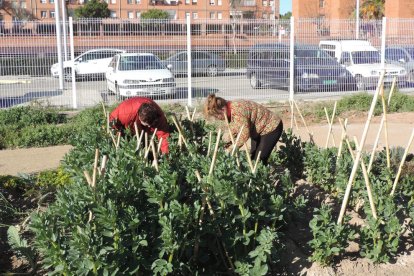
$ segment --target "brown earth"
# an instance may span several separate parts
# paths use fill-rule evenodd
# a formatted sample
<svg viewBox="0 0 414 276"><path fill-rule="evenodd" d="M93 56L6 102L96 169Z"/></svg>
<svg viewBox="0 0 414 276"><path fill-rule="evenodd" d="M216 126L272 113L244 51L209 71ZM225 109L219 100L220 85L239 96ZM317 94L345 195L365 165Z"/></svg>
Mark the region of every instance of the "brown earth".
<svg viewBox="0 0 414 276"><path fill-rule="evenodd" d="M355 257L343 260L334 267L323 268L314 263L310 263L307 259L307 254L301 251L301 246L292 241L287 243L288 249L288 259L290 259L289 271L289 275L361 275L395 276L404 275L414 275L414 251L413 246L407 246L406 250L391 263L385 264L375 265L368 260ZM36 148L9 150L0 150L0 175L17 175L20 173L33 173L57 167L64 156L71 148L72 146L65 145L43 148ZM400 113L398 114L388 114L387 119L388 135L390 147L407 147L409 139L414 127L414 113ZM325 146L329 128L326 122L314 123L307 118L308 130L312 133L314 141L323 148ZM355 136L360 139L365 125L366 115L348 114L348 135L351 137ZM375 138L377 134L381 117L374 117L371 122L372 123L366 139L365 149L371 151ZM305 141L309 140L308 132L301 119L297 117L298 128L293 124L293 132L301 137ZM332 128L335 137L336 147L340 141L341 131L340 124L334 124ZM290 127L291 121L289 117L283 117L285 128ZM381 135L378 148L385 147L385 142L384 135ZM329 139L329 146L333 145L332 139ZM413 145L410 150L412 154L414 150Z"/></svg>

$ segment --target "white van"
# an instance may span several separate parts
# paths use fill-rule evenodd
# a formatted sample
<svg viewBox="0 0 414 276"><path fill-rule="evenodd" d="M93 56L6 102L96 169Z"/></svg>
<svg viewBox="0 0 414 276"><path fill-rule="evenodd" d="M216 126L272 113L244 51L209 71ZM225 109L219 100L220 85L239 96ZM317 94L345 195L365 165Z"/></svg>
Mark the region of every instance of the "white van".
<svg viewBox="0 0 414 276"><path fill-rule="evenodd" d="M333 57L355 77L359 91L370 87L374 87L378 84L378 79L381 73L381 57L379 51L371 45L369 41L363 40L323 40L319 42L319 47L324 50ZM403 67L386 63L385 66L386 73L384 81L387 84L391 83L396 75L398 83L406 83L407 73Z"/></svg>

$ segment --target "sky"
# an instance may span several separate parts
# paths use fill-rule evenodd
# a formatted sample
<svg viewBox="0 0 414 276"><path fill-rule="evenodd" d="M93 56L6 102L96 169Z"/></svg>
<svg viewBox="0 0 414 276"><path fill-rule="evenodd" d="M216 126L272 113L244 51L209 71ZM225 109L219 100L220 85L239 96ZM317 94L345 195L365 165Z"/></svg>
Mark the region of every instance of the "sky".
<svg viewBox="0 0 414 276"><path fill-rule="evenodd" d="M280 14L282 14L282 15L289 11L292 11L292 0L280 0Z"/></svg>

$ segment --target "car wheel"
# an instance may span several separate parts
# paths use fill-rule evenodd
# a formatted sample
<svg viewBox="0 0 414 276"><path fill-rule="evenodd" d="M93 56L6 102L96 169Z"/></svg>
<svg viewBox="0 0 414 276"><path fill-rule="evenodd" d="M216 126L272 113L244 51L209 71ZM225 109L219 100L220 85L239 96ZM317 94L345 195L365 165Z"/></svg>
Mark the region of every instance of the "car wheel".
<svg viewBox="0 0 414 276"><path fill-rule="evenodd" d="M365 90L365 83L363 77L360 75L356 75L355 77L356 83L358 90Z"/></svg>
<svg viewBox="0 0 414 276"><path fill-rule="evenodd" d="M414 70L412 71L410 71L407 75L407 80L409 83L413 83L414 81Z"/></svg>
<svg viewBox="0 0 414 276"><path fill-rule="evenodd" d="M261 84L259 80L257 79L256 74L253 73L250 77L250 84L253 89L257 89L257 88L261 87Z"/></svg>
<svg viewBox="0 0 414 276"><path fill-rule="evenodd" d="M217 66L213 65L210 65L207 69L207 74L209 77L213 77L218 75L218 70Z"/></svg>
<svg viewBox="0 0 414 276"><path fill-rule="evenodd" d="M64 80L68 82L71 81L72 81L72 69L70 68L65 68L64 71L64 75L63 73ZM75 80L76 78L76 71L75 73Z"/></svg>

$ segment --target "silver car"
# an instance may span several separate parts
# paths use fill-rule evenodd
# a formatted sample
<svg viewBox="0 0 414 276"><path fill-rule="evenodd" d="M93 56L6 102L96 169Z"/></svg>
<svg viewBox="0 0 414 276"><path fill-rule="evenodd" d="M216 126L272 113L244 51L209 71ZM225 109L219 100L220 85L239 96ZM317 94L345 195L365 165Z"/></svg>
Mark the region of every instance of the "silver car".
<svg viewBox="0 0 414 276"><path fill-rule="evenodd" d="M395 64L405 68L407 72L407 81L410 82L414 82L414 47L412 46L388 46L385 50L385 58L387 62Z"/></svg>
<svg viewBox="0 0 414 276"><path fill-rule="evenodd" d="M225 70L226 66L225 60L219 56L217 54L203 51L191 51L191 66L192 74L201 74L213 77L217 75ZM187 51L182 51L184 52L179 52L162 61L167 66L169 66L172 73L177 76L178 75L187 74Z"/></svg>

